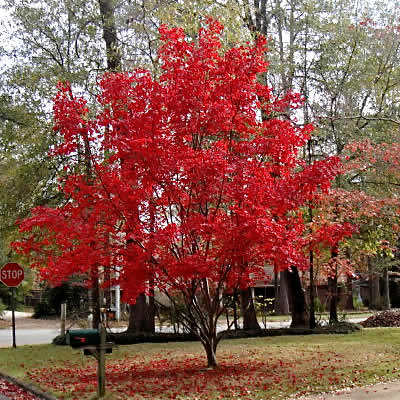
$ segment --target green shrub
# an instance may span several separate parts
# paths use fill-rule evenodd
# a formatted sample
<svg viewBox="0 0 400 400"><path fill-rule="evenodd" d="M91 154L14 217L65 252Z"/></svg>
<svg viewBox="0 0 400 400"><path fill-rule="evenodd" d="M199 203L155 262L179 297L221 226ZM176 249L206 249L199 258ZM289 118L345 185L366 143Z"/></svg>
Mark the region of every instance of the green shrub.
<svg viewBox="0 0 400 400"><path fill-rule="evenodd" d="M364 306L363 301L358 297L354 296L353 299L353 306L355 310L359 310L363 308Z"/></svg>
<svg viewBox="0 0 400 400"><path fill-rule="evenodd" d="M88 299L87 289L78 285L72 278L71 281L56 287L45 286L41 298L41 302L34 307L34 318L40 318L50 316L60 315L62 302L67 304L67 311L69 315L83 310L81 309L87 307Z"/></svg>
<svg viewBox="0 0 400 400"><path fill-rule="evenodd" d="M0 316L1 318L3 314L7 307L5 306L1 300L0 298Z"/></svg>
<svg viewBox="0 0 400 400"><path fill-rule="evenodd" d="M57 345L67 345L66 339L66 335L63 335L61 334L57 336L52 340L52 344Z"/></svg>
<svg viewBox="0 0 400 400"><path fill-rule="evenodd" d="M321 313L325 312L326 308L325 309L325 304L324 304L320 301L319 297L315 297L314 300L314 308L315 312L320 313Z"/></svg>
<svg viewBox="0 0 400 400"><path fill-rule="evenodd" d="M56 312L54 308L46 301L42 301L42 302L36 304L34 308L34 311L33 318L40 318L48 316L52 316L56 315Z"/></svg>

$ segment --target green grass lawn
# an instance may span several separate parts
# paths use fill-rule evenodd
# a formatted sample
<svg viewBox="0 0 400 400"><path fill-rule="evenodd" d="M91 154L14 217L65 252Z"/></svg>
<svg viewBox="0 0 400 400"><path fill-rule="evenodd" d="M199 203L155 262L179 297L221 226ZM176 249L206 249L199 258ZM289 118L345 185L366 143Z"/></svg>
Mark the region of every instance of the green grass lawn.
<svg viewBox="0 0 400 400"><path fill-rule="evenodd" d="M346 335L285 336L222 341L218 349L219 368L215 370L204 369L206 360L201 346L197 343L142 344L118 347L107 359L107 399L114 399L259 399L285 399L292 395L318 392L400 378L400 328L377 328ZM14 349L0 349L0 370L39 387L61 398L74 399L86 399L95 398L96 386L96 361L91 357L84 357L79 350L49 345L23 346Z"/></svg>

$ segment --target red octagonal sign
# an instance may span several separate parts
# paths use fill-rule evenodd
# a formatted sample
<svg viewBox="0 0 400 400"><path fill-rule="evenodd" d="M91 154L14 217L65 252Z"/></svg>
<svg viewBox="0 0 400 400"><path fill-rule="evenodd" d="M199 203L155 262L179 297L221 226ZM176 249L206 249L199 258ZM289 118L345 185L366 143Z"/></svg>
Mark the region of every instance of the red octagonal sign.
<svg viewBox="0 0 400 400"><path fill-rule="evenodd" d="M15 263L7 263L1 268L0 273L0 279L6 286L11 287L15 287L19 285L22 281L24 278L24 270L19 264Z"/></svg>

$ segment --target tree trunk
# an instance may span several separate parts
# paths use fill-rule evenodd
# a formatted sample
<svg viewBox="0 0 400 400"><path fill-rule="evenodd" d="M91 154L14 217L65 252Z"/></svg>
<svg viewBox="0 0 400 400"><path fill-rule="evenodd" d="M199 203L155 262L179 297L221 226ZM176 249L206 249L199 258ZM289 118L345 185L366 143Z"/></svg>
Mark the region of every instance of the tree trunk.
<svg viewBox="0 0 400 400"><path fill-rule="evenodd" d="M118 42L116 25L115 20L115 8L113 0L98 0L102 22L103 32L103 37L106 47L107 66L107 70L110 71L115 72L121 69L121 55L118 46Z"/></svg>
<svg viewBox="0 0 400 400"><path fill-rule="evenodd" d="M97 271L93 275L92 279L91 300L92 322L92 328L94 329L98 329L98 327L101 321L100 300L100 296L99 279L97 275Z"/></svg>
<svg viewBox="0 0 400 400"><path fill-rule="evenodd" d="M273 308L276 314L279 306L279 272L274 269L274 281L273 279L274 285L274 304Z"/></svg>
<svg viewBox="0 0 400 400"><path fill-rule="evenodd" d="M336 273L335 271L333 276L328 278L328 288L330 301L329 302L329 309L330 313L329 322L330 324L338 322L337 307L338 296L337 287L337 271Z"/></svg>
<svg viewBox="0 0 400 400"><path fill-rule="evenodd" d="M351 276L347 276L347 280L346 287L347 291L346 304L346 310L354 310L353 295L353 284Z"/></svg>
<svg viewBox="0 0 400 400"><path fill-rule="evenodd" d="M300 328L308 327L307 319L306 306L305 295L301 285L300 277L297 268L291 266L291 271L288 270L284 271L285 276L287 281L288 289L288 293L289 303L291 311L292 320L291 324L291 328Z"/></svg>
<svg viewBox="0 0 400 400"><path fill-rule="evenodd" d="M381 309L380 289L379 274L375 272L373 272L370 277L371 292L371 296L370 309L374 310L378 310Z"/></svg>
<svg viewBox="0 0 400 400"><path fill-rule="evenodd" d="M337 278L338 280L337 271L336 261L338 254L338 247L336 246L331 249L331 259L335 264L332 274L328 279L328 289L330 301L329 303L330 315L329 322L330 324L338 322L337 309L338 299L338 295Z"/></svg>
<svg viewBox="0 0 400 400"><path fill-rule="evenodd" d="M373 310L379 310L381 307L379 276L380 275L376 272L372 263L372 258L368 256L369 283L370 299L369 308Z"/></svg>
<svg viewBox="0 0 400 400"><path fill-rule="evenodd" d="M255 309L253 300L252 289L248 288L240 291L241 297L241 309L243 320L243 330L259 330L261 329L258 323Z"/></svg>
<svg viewBox="0 0 400 400"><path fill-rule="evenodd" d="M237 330L239 329L238 324L238 314L237 310L238 298L237 290L235 289L234 288L233 299L233 311L234 325L234 329Z"/></svg>
<svg viewBox="0 0 400 400"><path fill-rule="evenodd" d="M287 279L285 274L282 270L279 274L279 282L278 297L276 313L279 315L288 315L290 311L289 309L288 290Z"/></svg>
<svg viewBox="0 0 400 400"><path fill-rule="evenodd" d="M313 257L314 255L312 251L310 251L309 256L310 263L309 276L310 280L309 293L310 306L309 307L310 312L309 317L309 326L312 330L316 327L315 308L315 297L314 276L314 266Z"/></svg>
<svg viewBox="0 0 400 400"><path fill-rule="evenodd" d="M100 15L102 21L103 35L103 39L105 43L106 51L107 71L115 72L121 69L121 57L118 45L117 30L115 20L115 8L113 0L98 0ZM111 290L109 288L105 290L106 306L108 309L111 305ZM106 280L110 280L110 272L109 270L105 272L107 273ZM98 325L95 325L95 316L93 319L93 324L97 330Z"/></svg>
<svg viewBox="0 0 400 400"><path fill-rule="evenodd" d="M128 324L127 332L135 334L142 333L151 334L155 332L155 307L153 295L146 298L146 295L143 293L138 296L135 304L130 305L129 326Z"/></svg>
<svg viewBox="0 0 400 400"><path fill-rule="evenodd" d="M331 249L331 261L335 264L332 271L332 275L328 279L329 306L329 324L333 324L338 321L337 312L338 297L337 280L337 271L336 260L339 253L339 248L336 246Z"/></svg>
<svg viewBox="0 0 400 400"><path fill-rule="evenodd" d="M384 287L383 302L383 308L384 310L388 310L391 308L390 303L389 281L388 269L386 266L383 271L383 283Z"/></svg>

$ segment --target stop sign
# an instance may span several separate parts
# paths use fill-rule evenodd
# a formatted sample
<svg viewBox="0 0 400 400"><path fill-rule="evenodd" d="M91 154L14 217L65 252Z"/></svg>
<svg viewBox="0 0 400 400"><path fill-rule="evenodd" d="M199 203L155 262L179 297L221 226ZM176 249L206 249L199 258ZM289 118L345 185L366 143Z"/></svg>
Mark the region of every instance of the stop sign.
<svg viewBox="0 0 400 400"><path fill-rule="evenodd" d="M0 279L6 286L11 287L15 287L19 285L22 281L24 278L24 270L19 264L15 263L7 263L1 268L0 273Z"/></svg>

